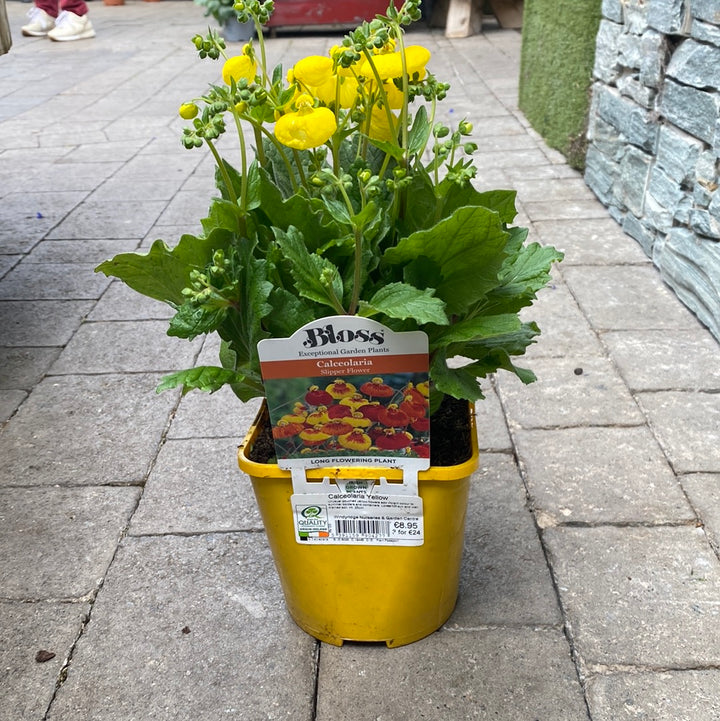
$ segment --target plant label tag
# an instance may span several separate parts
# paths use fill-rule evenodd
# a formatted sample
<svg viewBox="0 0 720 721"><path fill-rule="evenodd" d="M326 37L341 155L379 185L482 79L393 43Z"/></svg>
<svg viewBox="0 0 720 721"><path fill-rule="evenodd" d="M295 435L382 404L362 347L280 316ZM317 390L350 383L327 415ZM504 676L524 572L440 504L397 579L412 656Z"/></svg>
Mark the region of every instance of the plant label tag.
<svg viewBox="0 0 720 721"><path fill-rule="evenodd" d="M421 546L424 541L423 510L422 499L418 496L395 495L382 493L366 493L364 489L344 492L338 488L336 493L294 494L291 501L295 522L296 540L303 544Z"/></svg>
<svg viewBox="0 0 720 721"><path fill-rule="evenodd" d="M278 463L282 469L308 469L332 466L384 466L404 469L407 464L425 469L430 465L429 391L428 376L429 367L428 338L422 331L396 332L373 320L356 316L330 316L306 324L287 339L264 339L257 344Z"/></svg>

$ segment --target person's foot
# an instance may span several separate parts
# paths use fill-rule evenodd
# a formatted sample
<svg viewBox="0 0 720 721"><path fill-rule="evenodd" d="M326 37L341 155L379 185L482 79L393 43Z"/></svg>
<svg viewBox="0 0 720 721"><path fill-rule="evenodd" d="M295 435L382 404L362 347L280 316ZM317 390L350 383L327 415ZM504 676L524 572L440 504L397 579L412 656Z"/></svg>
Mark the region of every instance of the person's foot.
<svg viewBox="0 0 720 721"><path fill-rule="evenodd" d="M52 40L57 41L71 41L95 37L95 32L90 21L86 15L79 16L69 11L62 11L55 21L55 27L47 33L48 37Z"/></svg>
<svg viewBox="0 0 720 721"><path fill-rule="evenodd" d="M54 28L55 24L55 19L43 10L33 5L28 12L27 15L30 20L28 24L22 26L21 31L23 35L28 36L42 37L47 35L50 30Z"/></svg>

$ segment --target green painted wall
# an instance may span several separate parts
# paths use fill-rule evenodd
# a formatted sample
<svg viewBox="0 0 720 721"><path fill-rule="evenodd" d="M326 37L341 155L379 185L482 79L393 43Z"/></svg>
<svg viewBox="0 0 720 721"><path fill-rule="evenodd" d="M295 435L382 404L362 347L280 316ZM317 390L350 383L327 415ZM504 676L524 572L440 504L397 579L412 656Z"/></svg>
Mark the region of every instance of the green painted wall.
<svg viewBox="0 0 720 721"><path fill-rule="evenodd" d="M585 136L595 49L595 40L601 16L601 0L525 0L524 9L519 100L520 107L535 130L542 135L548 145L562 152L573 167L580 169L584 167L586 145Z"/></svg>

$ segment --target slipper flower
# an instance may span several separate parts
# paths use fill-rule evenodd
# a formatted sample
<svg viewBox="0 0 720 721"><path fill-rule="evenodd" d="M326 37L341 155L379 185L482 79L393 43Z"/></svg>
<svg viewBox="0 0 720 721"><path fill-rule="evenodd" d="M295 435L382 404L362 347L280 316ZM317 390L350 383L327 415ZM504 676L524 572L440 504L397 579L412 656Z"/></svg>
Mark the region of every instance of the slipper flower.
<svg viewBox="0 0 720 721"><path fill-rule="evenodd" d="M377 401L373 401L364 405L359 408L359 412L365 417L374 422L378 422L378 415L380 411L384 407Z"/></svg>
<svg viewBox="0 0 720 721"><path fill-rule="evenodd" d="M314 107L314 102L311 96L304 94L295 100L296 111L284 114L276 121L274 134L279 142L286 146L299 150L304 150L317 147L325 143L337 131L337 125L334 113L327 107Z"/></svg>
<svg viewBox="0 0 720 721"><path fill-rule="evenodd" d="M330 435L313 428L307 428L300 432L299 436L302 440L305 446L311 447L320 446L331 437Z"/></svg>
<svg viewBox="0 0 720 721"><path fill-rule="evenodd" d="M371 61L382 81L402 77L403 72L401 52L391 52L372 56L372 61L366 60L360 65L359 74L367 78L375 78L374 73L370 65ZM415 45L405 48L405 60L408 77L412 79L417 73L418 79L424 78L426 73L426 66L431 56L430 51L422 46Z"/></svg>
<svg viewBox="0 0 720 721"><path fill-rule="evenodd" d="M404 398L411 397L414 403L427 405L427 394L428 393L424 394L419 390L415 387L413 383L408 383L401 391Z"/></svg>
<svg viewBox="0 0 720 721"><path fill-rule="evenodd" d="M399 406L399 409L407 414L411 421L414 421L425 416L426 414L426 408L425 403L415 403L412 396L408 395Z"/></svg>
<svg viewBox="0 0 720 721"><path fill-rule="evenodd" d="M296 408L290 413L286 414L281 417L280 422L304 424L308 414L307 411L300 408Z"/></svg>
<svg viewBox="0 0 720 721"><path fill-rule="evenodd" d="M249 55L244 52L242 55L234 56L230 58L224 63L222 71L223 81L229 86L233 79L238 84L241 79L245 79L249 83L254 81L257 71L257 65L254 59Z"/></svg>
<svg viewBox="0 0 720 721"><path fill-rule="evenodd" d="M356 451L366 451L371 447L372 442L370 437L359 429L355 429L349 433L339 436L338 441L343 448Z"/></svg>
<svg viewBox="0 0 720 721"><path fill-rule="evenodd" d="M410 447L411 451L421 458L430 458L430 446L426 443L413 443Z"/></svg>
<svg viewBox="0 0 720 721"><path fill-rule="evenodd" d="M399 122L398 117L391 113L392 121L392 127L386 110L377 106L373 106L371 113L369 125L367 133L370 138L383 141L397 141Z"/></svg>
<svg viewBox="0 0 720 721"><path fill-rule="evenodd" d="M358 393L356 393L351 396L345 397L339 400L339 404L348 407L353 411L357 410L368 403L368 399Z"/></svg>
<svg viewBox="0 0 720 721"><path fill-rule="evenodd" d="M315 426L320 425L329 421L329 417L325 406L320 406L313 412L308 414L305 420L305 423L310 426Z"/></svg>
<svg viewBox="0 0 720 721"><path fill-rule="evenodd" d="M325 390L336 400L339 400L354 395L357 390L355 386L340 379L336 379L333 383L327 386Z"/></svg>
<svg viewBox="0 0 720 721"><path fill-rule="evenodd" d="M280 420L276 426L272 428L272 434L274 439L279 439L291 437L299 434L304 428L303 424L295 423L291 423L281 420Z"/></svg>
<svg viewBox="0 0 720 721"><path fill-rule="evenodd" d="M352 415L352 410L349 406L345 405L336 404L328 407L327 414L330 419L341 419L346 418Z"/></svg>
<svg viewBox="0 0 720 721"><path fill-rule="evenodd" d="M328 392L321 389L317 386L313 384L308 390L305 396L305 401L309 404L315 406L329 406L333 401L333 397Z"/></svg>
<svg viewBox="0 0 720 721"><path fill-rule="evenodd" d="M352 413L352 415L343 420L356 428L367 428L372 425L372 421L368 418L364 416L361 412L357 411Z"/></svg>
<svg viewBox="0 0 720 721"><path fill-rule="evenodd" d="M430 420L426 417L422 417L424 418L419 418L411 422L410 427L414 430L421 433L426 432L430 429Z"/></svg>
<svg viewBox="0 0 720 721"><path fill-rule="evenodd" d="M387 427L396 428L406 427L410 422L410 417L404 411L400 410L397 404L390 404L390 405L380 410L378 414L378 421Z"/></svg>
<svg viewBox="0 0 720 721"><path fill-rule="evenodd" d="M332 420L320 426L319 431L330 436L338 436L348 434L353 430L353 426L350 424L341 420Z"/></svg>
<svg viewBox="0 0 720 721"><path fill-rule="evenodd" d="M304 58L297 62L288 74L288 82L293 81L305 86L316 87L321 86L333 77L333 59L327 56L312 55Z"/></svg>
<svg viewBox="0 0 720 721"><path fill-rule="evenodd" d="M394 396L394 391L391 387L384 383L382 377L374 377L371 381L364 383L360 386L360 392L371 398L388 398Z"/></svg>
<svg viewBox="0 0 720 721"><path fill-rule="evenodd" d="M407 432L397 431L393 429L386 429L385 432L376 439L375 444L380 450L398 450L409 447L413 440L412 434Z"/></svg>

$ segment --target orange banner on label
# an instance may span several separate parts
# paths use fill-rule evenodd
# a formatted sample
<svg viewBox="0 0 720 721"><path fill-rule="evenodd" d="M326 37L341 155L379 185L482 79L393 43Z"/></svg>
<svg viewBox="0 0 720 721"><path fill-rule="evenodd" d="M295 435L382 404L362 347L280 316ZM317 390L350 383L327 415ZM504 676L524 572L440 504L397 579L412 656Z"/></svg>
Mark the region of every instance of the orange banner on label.
<svg viewBox="0 0 720 721"><path fill-rule="evenodd" d="M427 354L398 354L400 355L376 356L320 357L312 359L269 361L261 363L261 371L264 380L304 377L363 375L378 375L390 373L428 373L429 358Z"/></svg>

